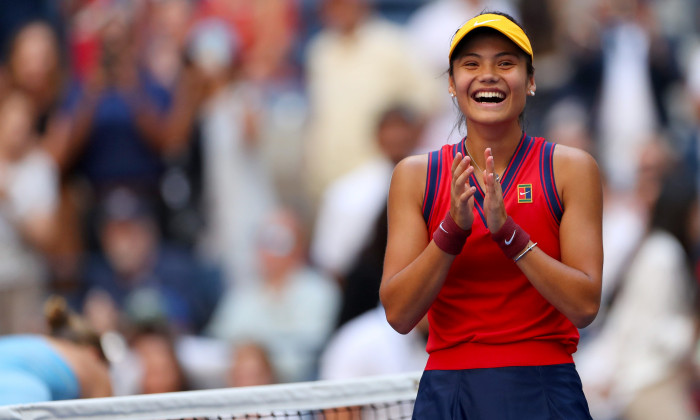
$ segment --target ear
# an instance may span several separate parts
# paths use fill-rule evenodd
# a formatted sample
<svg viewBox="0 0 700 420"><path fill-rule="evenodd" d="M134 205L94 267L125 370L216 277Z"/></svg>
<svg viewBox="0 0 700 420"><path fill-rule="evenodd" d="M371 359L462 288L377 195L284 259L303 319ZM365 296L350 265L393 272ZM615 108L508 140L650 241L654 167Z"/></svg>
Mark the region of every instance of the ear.
<svg viewBox="0 0 700 420"><path fill-rule="evenodd" d="M449 83L448 92L452 98L456 96L456 90L453 79L450 75L449 79Z"/></svg>
<svg viewBox="0 0 700 420"><path fill-rule="evenodd" d="M527 88L528 92L533 92L529 95L534 96L536 89L536 85L534 77L534 75L529 77Z"/></svg>

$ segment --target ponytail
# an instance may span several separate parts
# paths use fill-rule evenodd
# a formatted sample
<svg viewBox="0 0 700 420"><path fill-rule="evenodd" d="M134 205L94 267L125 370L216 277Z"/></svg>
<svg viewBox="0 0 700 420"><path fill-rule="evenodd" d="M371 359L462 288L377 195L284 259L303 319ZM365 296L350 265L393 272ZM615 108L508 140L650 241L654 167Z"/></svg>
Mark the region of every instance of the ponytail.
<svg viewBox="0 0 700 420"><path fill-rule="evenodd" d="M100 335L81 317L73 312L69 307L65 299L61 296L53 295L47 299L44 305L44 312L49 331L50 336L70 341L77 344L91 346L97 349L104 360L107 360L102 350Z"/></svg>

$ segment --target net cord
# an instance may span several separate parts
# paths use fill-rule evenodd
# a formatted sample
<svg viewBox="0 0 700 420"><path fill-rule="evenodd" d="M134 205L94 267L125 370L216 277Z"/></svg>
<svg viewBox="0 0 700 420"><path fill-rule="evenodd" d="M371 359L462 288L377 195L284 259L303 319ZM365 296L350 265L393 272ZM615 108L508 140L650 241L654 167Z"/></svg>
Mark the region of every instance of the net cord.
<svg viewBox="0 0 700 420"><path fill-rule="evenodd" d="M0 420L46 420L50 419L97 420L148 420L170 418L204 417L224 415L229 416L242 416L246 414L290 410L299 411L363 405L381 404L387 402L415 400L421 371L403 374L366 377L353 379L317 381L249 387L180 392L172 393L46 402L0 407Z"/></svg>

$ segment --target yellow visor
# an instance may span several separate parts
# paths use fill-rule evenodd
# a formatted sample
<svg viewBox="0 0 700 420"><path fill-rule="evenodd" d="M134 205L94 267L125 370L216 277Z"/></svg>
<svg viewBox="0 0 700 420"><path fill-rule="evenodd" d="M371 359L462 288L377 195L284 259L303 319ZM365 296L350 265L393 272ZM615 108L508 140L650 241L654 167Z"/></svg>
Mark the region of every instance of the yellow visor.
<svg viewBox="0 0 700 420"><path fill-rule="evenodd" d="M463 38L470 32L475 29L482 27L488 27L498 31L507 37L525 52L534 60L532 48L529 39L521 28L516 24L504 16L495 14L483 14L469 20L463 25L459 29L453 37L451 44L448 58L451 62L452 55L456 47Z"/></svg>

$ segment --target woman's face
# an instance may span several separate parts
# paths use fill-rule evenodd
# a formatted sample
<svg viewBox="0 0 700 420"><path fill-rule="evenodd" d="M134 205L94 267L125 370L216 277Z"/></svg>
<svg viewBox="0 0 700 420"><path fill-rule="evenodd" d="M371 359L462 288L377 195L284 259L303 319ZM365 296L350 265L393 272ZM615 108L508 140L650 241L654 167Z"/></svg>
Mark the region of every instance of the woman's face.
<svg viewBox="0 0 700 420"><path fill-rule="evenodd" d="M528 90L535 89L534 77L527 74L527 59L524 53L509 39L495 32L486 32L472 35L452 63L452 73L449 80L451 93L455 94L460 108L467 120L467 124L500 124L513 122L517 123L525 105Z"/></svg>
<svg viewBox="0 0 700 420"><path fill-rule="evenodd" d="M46 88L46 84L54 82L53 75L58 69L58 48L55 36L50 28L46 24L36 23L24 28L15 39L10 62L10 67L15 83L21 88L33 92L37 90Z"/></svg>

